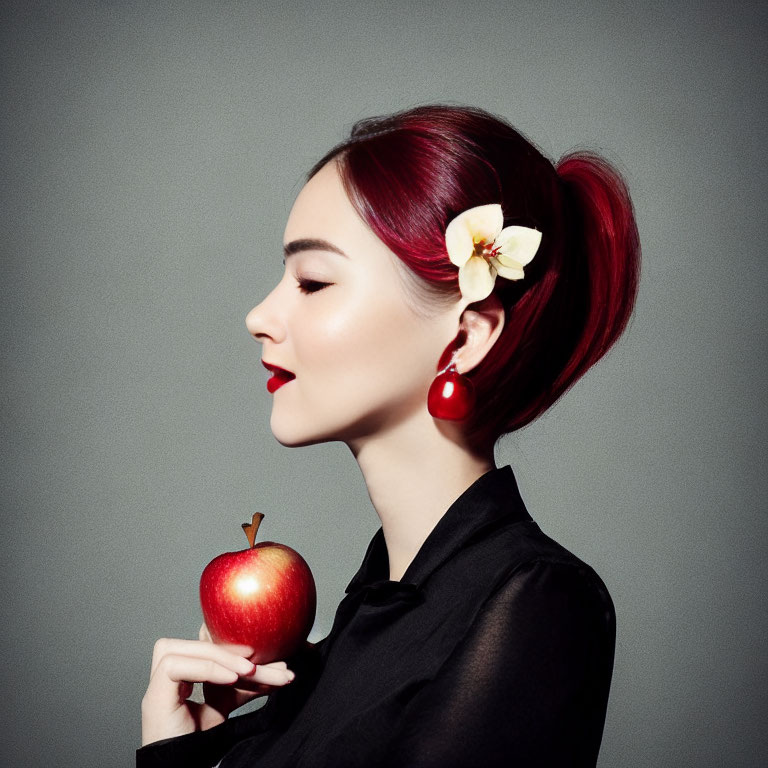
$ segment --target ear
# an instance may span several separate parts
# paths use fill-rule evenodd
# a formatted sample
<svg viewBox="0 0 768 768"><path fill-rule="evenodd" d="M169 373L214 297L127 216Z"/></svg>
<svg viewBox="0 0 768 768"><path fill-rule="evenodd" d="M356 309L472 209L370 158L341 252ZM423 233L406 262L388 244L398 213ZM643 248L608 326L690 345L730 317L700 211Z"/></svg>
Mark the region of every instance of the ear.
<svg viewBox="0 0 768 768"><path fill-rule="evenodd" d="M479 365L494 345L503 330L505 322L505 312L502 304L496 294L492 293L485 299L470 305L463 311L460 321L460 334L466 339L456 352L455 357L457 369L460 373L467 373Z"/></svg>

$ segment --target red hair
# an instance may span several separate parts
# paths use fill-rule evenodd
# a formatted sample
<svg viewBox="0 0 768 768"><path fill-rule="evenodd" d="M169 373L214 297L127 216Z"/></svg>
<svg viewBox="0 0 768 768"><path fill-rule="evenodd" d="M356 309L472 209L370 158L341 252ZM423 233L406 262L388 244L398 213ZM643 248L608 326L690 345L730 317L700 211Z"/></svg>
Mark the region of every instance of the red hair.
<svg viewBox="0 0 768 768"><path fill-rule="evenodd" d="M527 425L550 406L613 345L627 324L637 292L640 257L639 239L629 192L620 174L601 156L580 151L566 155L555 165L507 122L478 108L429 105L356 122L349 138L332 149L310 171L309 178L335 157L348 197L375 234L420 279L428 300L456 301L459 297L458 270L448 259L443 235L450 220L468 208L489 203L501 203L505 226L516 224L536 228L543 233L540 249L520 282L497 278L494 291L505 308L505 326L495 345L470 375L477 391L477 406L465 426L472 445L484 449L502 435Z"/></svg>

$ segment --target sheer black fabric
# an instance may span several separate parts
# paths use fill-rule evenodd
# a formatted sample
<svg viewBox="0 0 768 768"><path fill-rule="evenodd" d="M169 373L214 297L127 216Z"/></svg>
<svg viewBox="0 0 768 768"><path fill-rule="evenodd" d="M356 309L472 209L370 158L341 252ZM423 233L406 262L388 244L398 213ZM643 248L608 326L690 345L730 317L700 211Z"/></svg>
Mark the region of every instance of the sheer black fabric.
<svg viewBox="0 0 768 768"><path fill-rule="evenodd" d="M454 766L594 766L600 745L613 665L615 622L613 606L605 586L592 569L540 531L525 509L509 466L487 472L459 497L440 520L399 582L389 581L387 552L381 529L373 538L359 571L351 581L328 638L291 661L297 680L271 695L264 709L229 721L212 730L150 744L137 751L137 767L174 766L237 768L392 766L447 768Z"/></svg>

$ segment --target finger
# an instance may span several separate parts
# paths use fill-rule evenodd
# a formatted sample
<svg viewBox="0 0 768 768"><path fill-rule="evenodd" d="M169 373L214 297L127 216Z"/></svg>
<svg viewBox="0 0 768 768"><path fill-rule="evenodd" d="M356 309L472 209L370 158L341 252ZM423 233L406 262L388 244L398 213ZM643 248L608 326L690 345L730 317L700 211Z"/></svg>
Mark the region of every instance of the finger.
<svg viewBox="0 0 768 768"><path fill-rule="evenodd" d="M238 678L237 673L211 660L198 659L182 656L167 655L163 657L150 681L145 698L166 707L178 706L180 697L180 691L194 682L208 682L220 685L232 685Z"/></svg>
<svg viewBox="0 0 768 768"><path fill-rule="evenodd" d="M212 638L206 624L204 623L200 626L199 635L199 641L212 642Z"/></svg>
<svg viewBox="0 0 768 768"><path fill-rule="evenodd" d="M169 656L186 656L192 658L200 658L214 661L233 670L239 674L250 674L254 672L254 664L246 658L253 653L253 649L248 646L231 645L227 647L206 642L178 639L161 638L155 643L150 676L154 673L164 657Z"/></svg>
<svg viewBox="0 0 768 768"><path fill-rule="evenodd" d="M252 652L251 647L233 645L228 648L211 643L178 639L162 638L155 643L152 661L150 676L154 673L163 658L168 655L180 655L213 660L236 671L240 674L246 674L254 672L254 665L247 658Z"/></svg>
<svg viewBox="0 0 768 768"><path fill-rule="evenodd" d="M285 661L277 661L258 666L270 668L280 669L287 670L287 665Z"/></svg>
<svg viewBox="0 0 768 768"><path fill-rule="evenodd" d="M241 681L246 681L248 689L254 684L270 686L282 686L287 684L295 679L295 674L286 668L283 668L270 665L257 665L253 673L245 675L241 675Z"/></svg>

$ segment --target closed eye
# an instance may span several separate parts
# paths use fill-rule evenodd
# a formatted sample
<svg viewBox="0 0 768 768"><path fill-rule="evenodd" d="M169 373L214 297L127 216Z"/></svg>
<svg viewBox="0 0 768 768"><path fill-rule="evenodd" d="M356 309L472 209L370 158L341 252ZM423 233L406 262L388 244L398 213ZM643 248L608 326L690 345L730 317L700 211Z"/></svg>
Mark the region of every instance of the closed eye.
<svg viewBox="0 0 768 768"><path fill-rule="evenodd" d="M298 286L302 293L314 293L331 284L318 281L310 280L299 278L298 281Z"/></svg>

